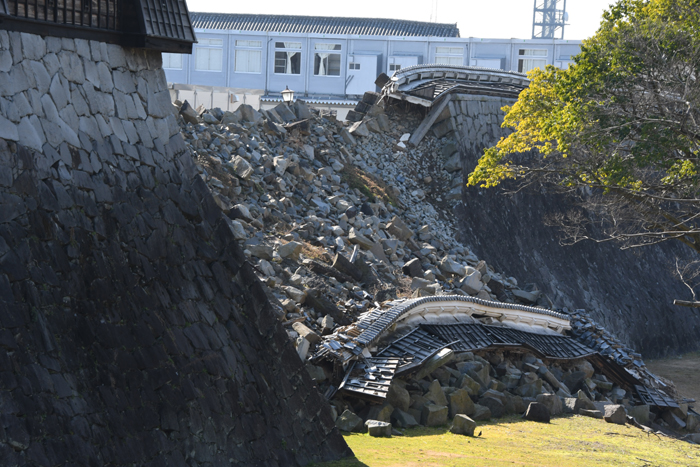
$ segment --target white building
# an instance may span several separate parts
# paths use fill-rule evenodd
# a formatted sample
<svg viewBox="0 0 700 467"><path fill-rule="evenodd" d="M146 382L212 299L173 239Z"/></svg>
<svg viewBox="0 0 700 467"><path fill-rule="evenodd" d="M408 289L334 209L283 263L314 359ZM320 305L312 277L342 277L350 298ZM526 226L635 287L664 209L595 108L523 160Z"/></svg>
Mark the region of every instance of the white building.
<svg viewBox="0 0 700 467"><path fill-rule="evenodd" d="M564 68L580 50L580 41L544 39L498 39L462 38L456 24L446 24L384 19L201 13L194 12L190 14L198 40L192 55L163 54L163 63L168 81L179 91L178 98L230 109L243 102L259 107L268 102L276 104L280 99L280 92L287 87L311 104L338 108L354 106L355 100L365 92L377 89L374 82L380 73L391 75L397 70L409 66L429 63L474 66L522 72L549 64Z"/></svg>

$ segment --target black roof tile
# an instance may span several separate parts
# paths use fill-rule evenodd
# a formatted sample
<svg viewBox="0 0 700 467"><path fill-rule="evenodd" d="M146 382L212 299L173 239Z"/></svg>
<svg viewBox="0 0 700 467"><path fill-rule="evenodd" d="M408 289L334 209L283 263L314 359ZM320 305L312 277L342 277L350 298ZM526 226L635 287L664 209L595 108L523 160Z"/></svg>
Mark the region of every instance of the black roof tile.
<svg viewBox="0 0 700 467"><path fill-rule="evenodd" d="M381 36L421 37L460 37L456 23L452 24L423 22L393 19L302 16L237 14L190 12L193 28L202 29L291 33L354 35Z"/></svg>

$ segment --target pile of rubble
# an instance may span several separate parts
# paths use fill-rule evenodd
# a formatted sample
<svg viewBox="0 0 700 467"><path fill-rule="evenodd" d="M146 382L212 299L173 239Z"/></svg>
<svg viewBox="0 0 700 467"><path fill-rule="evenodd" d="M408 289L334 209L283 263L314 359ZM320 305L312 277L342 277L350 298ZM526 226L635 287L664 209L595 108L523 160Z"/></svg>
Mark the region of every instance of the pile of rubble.
<svg viewBox="0 0 700 467"><path fill-rule="evenodd" d="M420 123L418 115L385 109L376 94L368 92L363 101L367 117L353 124L337 121L333 114L310 109L301 101L260 112L244 104L234 112L191 107L186 103L174 102L185 140L195 156L200 173L228 218L231 230L268 289L268 295L302 360L313 360L323 348L324 336L341 335L369 314L377 315L391 307L394 299L457 295L491 302L545 307L550 303L533 284L520 288L516 279L496 271L455 240L455 224L450 213L461 193L462 171L457 148L453 140L428 136L416 147L407 147L410 131ZM552 364L527 353L460 352L429 371L391 380L387 403L371 405L338 390L338 382L347 376L347 361L340 365L307 365L311 373L337 409L339 426L355 430L369 420L395 423L398 427L421 423L431 425L458 414L480 418L523 412L531 401L546 405L551 415L563 410L605 412L597 403L631 402L632 395L592 369L586 360ZM583 339L588 347L604 350L611 336L590 330L591 323L580 313L572 317L573 334ZM618 362L655 388L638 355L625 349ZM493 319L483 318L483 324L496 324Z"/></svg>
<svg viewBox="0 0 700 467"><path fill-rule="evenodd" d="M336 424L344 431L367 431L365 424L368 419L392 424L395 428L408 428L416 426L443 426L460 414L474 421L495 419L506 415L530 413L525 418L548 422L550 417L565 413L574 413L608 420L613 423L626 424L628 414L641 424L648 426L655 416L648 405L632 405L633 395L612 382L585 360L547 363L531 353L512 352L500 350L478 354L470 352L448 353L441 358L438 368L425 368L411 377L392 381L385 402L381 404L369 404L360 398L337 397L331 402L340 414ZM700 422L700 418L691 414L692 423Z"/></svg>

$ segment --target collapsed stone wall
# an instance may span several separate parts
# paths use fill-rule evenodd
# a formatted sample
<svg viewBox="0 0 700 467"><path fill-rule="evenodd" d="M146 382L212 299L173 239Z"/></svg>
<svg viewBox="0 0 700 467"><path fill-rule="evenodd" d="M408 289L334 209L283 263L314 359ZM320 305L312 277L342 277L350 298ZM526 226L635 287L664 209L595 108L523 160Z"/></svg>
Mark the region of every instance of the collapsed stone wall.
<svg viewBox="0 0 700 467"><path fill-rule="evenodd" d="M3 465L297 465L342 457L350 452L333 423L328 406L317 391L272 310L262 288L232 234L228 218L224 217L198 173L179 133L169 99L159 53L81 40L63 39L0 31L0 455Z"/></svg>
<svg viewBox="0 0 700 467"><path fill-rule="evenodd" d="M533 189L506 194L513 186L508 184L496 189L466 187L466 177L474 168L485 147L493 145L510 131L500 127L504 114L501 107L514 104L514 100L486 97L456 96L432 128L437 136L455 136L459 163L451 164L462 185L461 202L456 210L461 227L461 241L470 246L477 255L499 270L516 277L526 277L540 288L555 308L585 309L593 318L628 344L648 357L679 353L699 349L700 314L691 310L672 306L673 299L687 297L687 290L674 274L672 268L673 258L685 255L682 246L668 243L633 251L623 251L613 243L600 244L587 242L565 247L559 244L560 233L557 228L545 225L545 220L571 209L576 201L564 195Z"/></svg>

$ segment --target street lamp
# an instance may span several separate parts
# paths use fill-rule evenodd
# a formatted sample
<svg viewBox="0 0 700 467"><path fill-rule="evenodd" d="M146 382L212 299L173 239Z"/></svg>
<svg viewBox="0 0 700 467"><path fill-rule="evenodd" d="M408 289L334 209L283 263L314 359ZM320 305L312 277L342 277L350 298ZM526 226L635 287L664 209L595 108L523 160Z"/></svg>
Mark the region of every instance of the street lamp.
<svg viewBox="0 0 700 467"><path fill-rule="evenodd" d="M285 90L281 91L282 98L285 103L289 106L293 102L294 98L294 91L288 89L288 86L286 86Z"/></svg>

